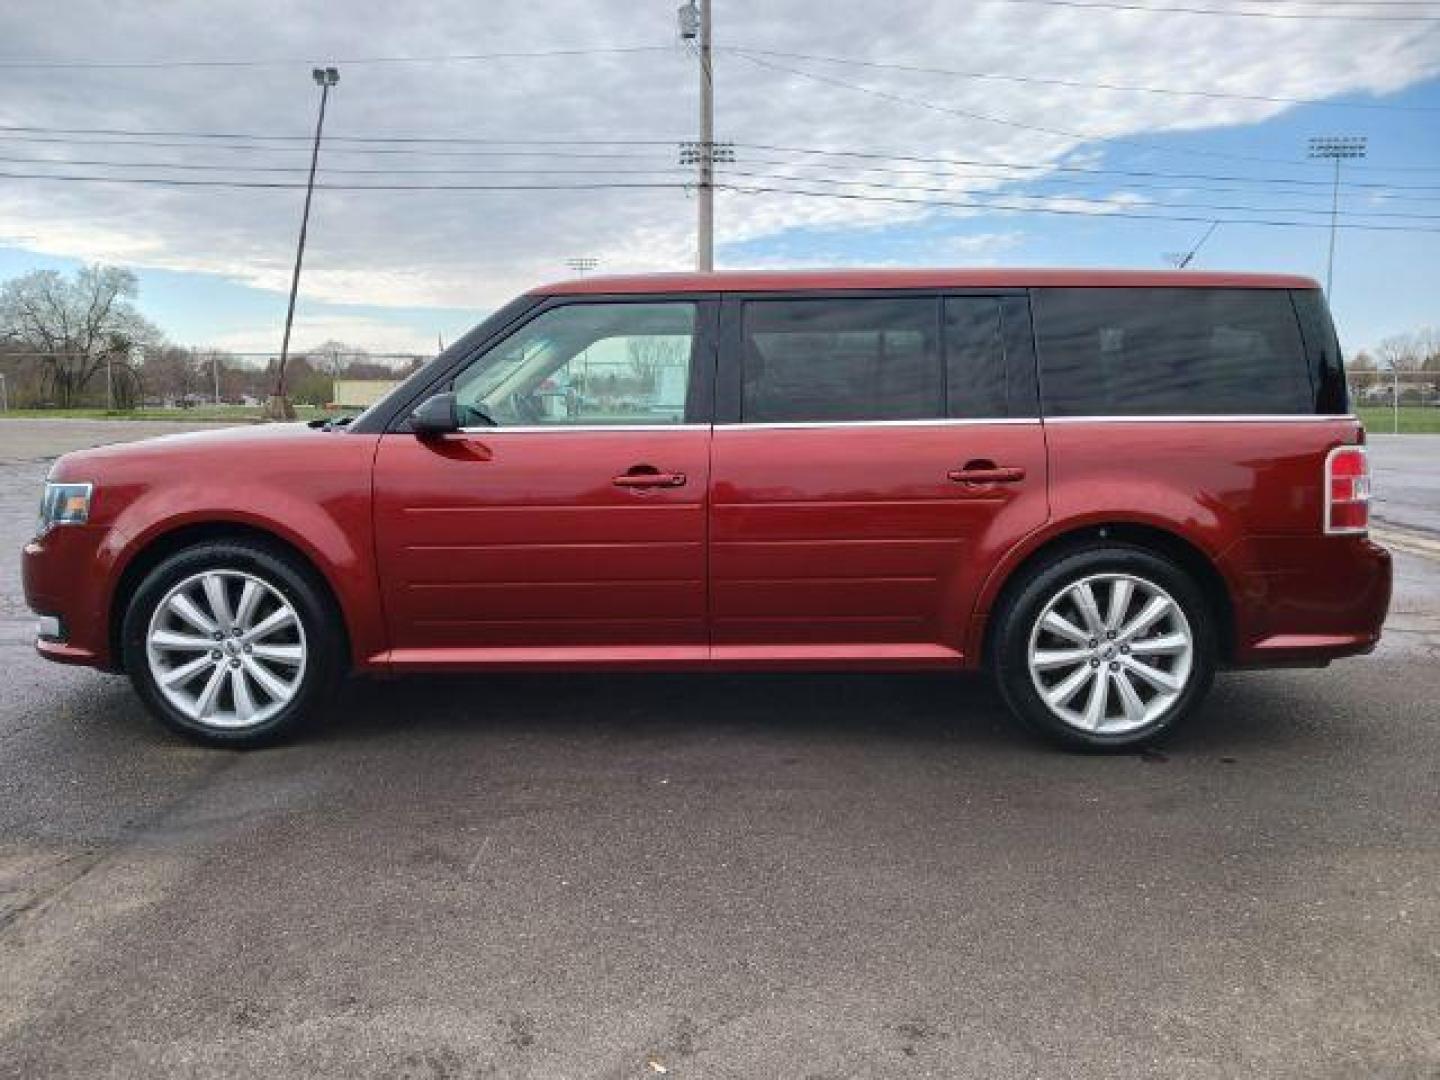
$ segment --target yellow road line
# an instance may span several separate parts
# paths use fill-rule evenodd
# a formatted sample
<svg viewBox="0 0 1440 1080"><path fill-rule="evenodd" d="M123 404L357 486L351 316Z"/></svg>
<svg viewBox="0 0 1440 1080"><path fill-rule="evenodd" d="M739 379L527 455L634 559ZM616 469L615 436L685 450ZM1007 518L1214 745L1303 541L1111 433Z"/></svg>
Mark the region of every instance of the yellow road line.
<svg viewBox="0 0 1440 1080"><path fill-rule="evenodd" d="M1372 525L1370 532L1373 539L1386 547L1418 556L1440 560L1440 539L1409 530L1399 529L1388 525Z"/></svg>

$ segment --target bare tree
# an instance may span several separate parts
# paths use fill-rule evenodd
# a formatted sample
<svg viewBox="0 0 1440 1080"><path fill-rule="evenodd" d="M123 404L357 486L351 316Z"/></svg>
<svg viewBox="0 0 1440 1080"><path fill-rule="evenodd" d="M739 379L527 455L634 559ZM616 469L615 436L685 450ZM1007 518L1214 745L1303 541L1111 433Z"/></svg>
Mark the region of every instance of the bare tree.
<svg viewBox="0 0 1440 1080"><path fill-rule="evenodd" d="M1416 332L1422 354L1421 368L1423 371L1440 373L1440 329L1433 327L1425 327Z"/></svg>
<svg viewBox="0 0 1440 1080"><path fill-rule="evenodd" d="M1378 370L1389 372L1403 374L1421 370L1426 358L1426 346L1420 332L1411 332L1392 336L1381 341L1374 351Z"/></svg>
<svg viewBox="0 0 1440 1080"><path fill-rule="evenodd" d="M351 362L368 360L368 351L350 346L343 342L331 339L303 352L313 368L334 378L343 377Z"/></svg>
<svg viewBox="0 0 1440 1080"><path fill-rule="evenodd" d="M660 371L664 368L683 364L688 343L687 339L670 336L642 336L629 338L627 342L627 359L632 374L643 387L652 388L656 385Z"/></svg>
<svg viewBox="0 0 1440 1080"><path fill-rule="evenodd" d="M91 264L68 279L53 270L39 270L0 285L0 335L34 350L42 370L42 379L57 405L73 405L95 375L109 362L126 363L134 346L157 344L161 338L159 331L140 314L132 302L138 291L135 275L125 268Z"/></svg>
<svg viewBox="0 0 1440 1080"><path fill-rule="evenodd" d="M191 395L203 392L204 384L199 362L191 350L176 346L166 346L146 351L141 369L147 391L178 404Z"/></svg>

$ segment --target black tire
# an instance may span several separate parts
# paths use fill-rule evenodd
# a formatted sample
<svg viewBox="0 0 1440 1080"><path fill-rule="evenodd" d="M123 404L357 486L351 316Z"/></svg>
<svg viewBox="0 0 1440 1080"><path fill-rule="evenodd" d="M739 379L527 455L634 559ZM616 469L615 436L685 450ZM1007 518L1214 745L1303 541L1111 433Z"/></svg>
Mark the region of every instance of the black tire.
<svg viewBox="0 0 1440 1080"><path fill-rule="evenodd" d="M153 715L170 730L204 745L232 748L251 748L270 745L295 734L328 704L344 669L344 635L338 611L313 570L282 549L244 538L201 543L168 556L146 575L131 599L122 622L121 645L124 666L137 692ZM176 586L205 571L224 571L251 576L275 591L293 609L303 633L296 633L304 651L304 664L294 682L293 696L277 711L251 726L226 728L194 720L171 702L158 684L150 667L147 637L154 612Z"/></svg>
<svg viewBox="0 0 1440 1080"><path fill-rule="evenodd" d="M1071 549L1027 571L1002 601L992 642L992 665L1000 691L1013 713L1031 729L1066 748L1102 752L1131 751L1167 738L1193 714L1207 693L1214 674L1217 632L1213 610L1193 578L1171 560L1147 549L1102 540L1086 547ZM1179 606L1193 643L1187 675L1180 690L1168 705L1157 704L1158 715L1127 731L1085 730L1052 711L1035 682L1051 677L1048 673L1032 675L1028 657L1033 634L1047 633L1035 628L1048 606L1068 588L1096 575L1124 575L1161 588ZM1100 673L1111 670L1147 695L1156 689L1121 666L1131 660L1127 645L1124 657L1105 653L1107 642L1099 637L1096 657L1060 671L1047 689L1055 690L1066 675L1088 666ZM1117 714L1124 706L1118 685L1106 682L1102 711L1114 702ZM1145 657L1143 662L1159 666L1174 661ZM1094 582L1097 589L1109 588L1109 578ZM1074 650L1090 649L1090 641L1074 644ZM1040 641L1056 642L1060 639L1036 638Z"/></svg>

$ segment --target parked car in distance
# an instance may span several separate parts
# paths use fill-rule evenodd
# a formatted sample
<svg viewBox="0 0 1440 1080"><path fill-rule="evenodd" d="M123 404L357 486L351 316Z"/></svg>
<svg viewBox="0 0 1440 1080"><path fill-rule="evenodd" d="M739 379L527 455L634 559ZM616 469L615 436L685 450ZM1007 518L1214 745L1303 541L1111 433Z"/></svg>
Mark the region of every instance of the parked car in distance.
<svg viewBox="0 0 1440 1080"><path fill-rule="evenodd" d="M1369 483L1363 428L1349 410L1339 349L1319 287L1307 278L1267 275L1016 270L912 270L597 277L539 288L506 306L350 423L235 428L88 450L60 458L47 481L38 532L23 557L26 597L39 618L37 649L52 660L126 671L154 715L177 732L217 746L253 746L292 733L344 675L516 669L990 669L1017 717L1072 748L1128 749L1165 736L1196 711L1217 669L1323 664L1374 649L1390 599L1390 556L1367 538Z"/></svg>

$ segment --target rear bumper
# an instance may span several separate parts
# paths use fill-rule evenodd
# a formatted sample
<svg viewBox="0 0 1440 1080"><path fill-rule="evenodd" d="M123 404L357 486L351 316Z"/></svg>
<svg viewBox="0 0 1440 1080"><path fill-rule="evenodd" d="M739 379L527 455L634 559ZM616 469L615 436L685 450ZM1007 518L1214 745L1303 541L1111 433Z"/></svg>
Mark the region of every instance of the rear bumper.
<svg viewBox="0 0 1440 1080"><path fill-rule="evenodd" d="M1226 555L1232 581L1240 585L1235 601L1236 629L1233 662L1238 667L1323 666L1333 660L1371 652L1378 644L1389 607L1392 585L1392 562L1388 551L1364 537L1261 537L1242 542Z"/></svg>
<svg viewBox="0 0 1440 1080"><path fill-rule="evenodd" d="M22 582L26 603L36 615L58 620L58 636L36 636L36 650L43 657L61 663L107 668L112 666L105 606L105 581L99 561L99 551L109 530L100 526L60 526L25 545L22 557Z"/></svg>

